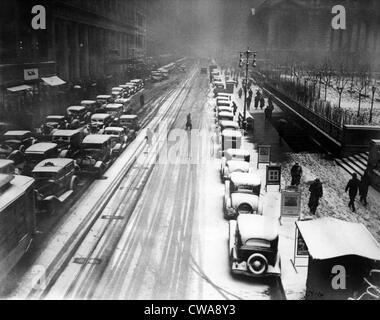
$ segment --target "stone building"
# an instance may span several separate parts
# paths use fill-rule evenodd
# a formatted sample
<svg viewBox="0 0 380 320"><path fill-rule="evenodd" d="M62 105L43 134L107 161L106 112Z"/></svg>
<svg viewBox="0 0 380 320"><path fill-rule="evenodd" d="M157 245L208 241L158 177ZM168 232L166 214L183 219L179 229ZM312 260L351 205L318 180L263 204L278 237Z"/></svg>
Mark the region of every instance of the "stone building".
<svg viewBox="0 0 380 320"><path fill-rule="evenodd" d="M1 0L0 5L0 108L8 104L8 108L17 103L18 98L24 98L26 89L31 87L33 93L38 93L43 85L53 86L61 83L60 78L69 85L80 84L87 81L101 81L124 75L132 60L145 58L146 48L146 0ZM30 26L33 16L31 12L33 5L42 5L46 8L47 26L46 30L35 30ZM44 83L41 78L48 79Z"/></svg>
<svg viewBox="0 0 380 320"><path fill-rule="evenodd" d="M375 0L345 0L341 1L327 0L266 0L255 8L255 13L249 21L249 28L252 32L250 41L254 43L264 57L268 59L282 61L293 58L299 61L310 62L320 62L327 57L335 60L358 64L369 64L372 70L380 70L380 2ZM337 4L345 6L347 18L347 30L333 30L331 23L334 16L331 9Z"/></svg>

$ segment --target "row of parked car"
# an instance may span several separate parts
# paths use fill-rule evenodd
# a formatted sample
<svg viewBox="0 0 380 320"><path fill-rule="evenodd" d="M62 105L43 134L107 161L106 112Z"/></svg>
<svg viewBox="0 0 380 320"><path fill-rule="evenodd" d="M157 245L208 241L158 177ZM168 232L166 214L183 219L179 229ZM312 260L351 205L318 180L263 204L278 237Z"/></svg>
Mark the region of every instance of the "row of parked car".
<svg viewBox="0 0 380 320"><path fill-rule="evenodd" d="M225 193L223 203L224 217L229 220L229 250L230 266L232 274L242 274L256 277L280 275L280 257L278 253L279 225L279 220L266 216L263 211L263 197L261 193L262 182L260 172L252 166L251 152L242 148L242 131L236 119L239 115L234 112L232 100L232 95L224 92L215 92L216 96L214 109L219 141L220 141L222 157L220 171L220 177L225 186Z"/></svg>
<svg viewBox="0 0 380 320"><path fill-rule="evenodd" d="M77 190L80 178L89 174L97 178L101 177L114 160L124 151L140 129L138 116L131 113L132 109L127 98L124 89L116 93L114 89L111 95L100 95L95 101L90 100L82 101L80 105L67 107L67 115L51 115L47 116L43 125L35 134L30 131L20 130L7 131L1 138L0 151L0 173L13 173L30 176L35 179L35 188L38 211L55 211L58 204L63 202ZM143 81L132 81L136 93L143 88Z"/></svg>

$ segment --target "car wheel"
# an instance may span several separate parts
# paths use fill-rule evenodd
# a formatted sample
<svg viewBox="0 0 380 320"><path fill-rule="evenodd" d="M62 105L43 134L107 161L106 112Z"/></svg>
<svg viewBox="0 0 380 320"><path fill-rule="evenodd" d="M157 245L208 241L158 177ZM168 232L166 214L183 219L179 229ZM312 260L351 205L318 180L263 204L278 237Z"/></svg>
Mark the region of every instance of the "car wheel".
<svg viewBox="0 0 380 320"><path fill-rule="evenodd" d="M262 275L266 273L268 269L268 262L265 256L261 254L257 253L255 253L250 256L247 262L248 267L251 272L255 275Z"/></svg>
<svg viewBox="0 0 380 320"><path fill-rule="evenodd" d="M75 191L77 190L78 186L78 180L76 176L75 176L73 177L72 178L70 184L70 190Z"/></svg>

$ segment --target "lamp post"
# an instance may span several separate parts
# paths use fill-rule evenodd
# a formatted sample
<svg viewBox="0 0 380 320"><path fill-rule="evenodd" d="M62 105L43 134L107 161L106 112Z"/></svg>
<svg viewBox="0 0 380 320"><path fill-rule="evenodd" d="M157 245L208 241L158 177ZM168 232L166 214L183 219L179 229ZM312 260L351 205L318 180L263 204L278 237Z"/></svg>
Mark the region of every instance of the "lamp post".
<svg viewBox="0 0 380 320"><path fill-rule="evenodd" d="M250 61L251 56L252 58L252 67L256 68L256 52L254 52L250 51L248 46L248 48L245 52L240 52L240 58L239 67L242 68L245 62L246 71L245 69L246 74L245 85L246 86L244 91L245 91L244 105L243 126L244 130L248 129L247 128L246 113L247 115L247 104L248 84L248 76Z"/></svg>
<svg viewBox="0 0 380 320"><path fill-rule="evenodd" d="M371 103L370 116L369 123L372 123L373 112L374 100L375 93L377 88L374 86L372 86L372 96Z"/></svg>

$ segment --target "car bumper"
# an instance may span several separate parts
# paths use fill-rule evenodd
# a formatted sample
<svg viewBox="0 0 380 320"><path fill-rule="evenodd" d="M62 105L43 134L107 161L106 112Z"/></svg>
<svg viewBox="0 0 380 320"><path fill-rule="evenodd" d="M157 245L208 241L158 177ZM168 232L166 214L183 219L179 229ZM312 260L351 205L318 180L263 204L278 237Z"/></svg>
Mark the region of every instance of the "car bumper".
<svg viewBox="0 0 380 320"><path fill-rule="evenodd" d="M267 272L261 275L256 275L249 271L248 266L247 268L247 264L245 261L240 263L238 262L233 262L231 268L232 273L234 274L238 274L256 278L271 277L279 277L281 276L281 272L280 267L278 262L275 266L268 266L268 268Z"/></svg>

